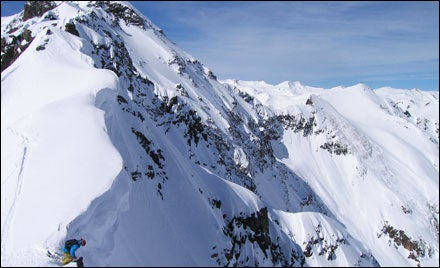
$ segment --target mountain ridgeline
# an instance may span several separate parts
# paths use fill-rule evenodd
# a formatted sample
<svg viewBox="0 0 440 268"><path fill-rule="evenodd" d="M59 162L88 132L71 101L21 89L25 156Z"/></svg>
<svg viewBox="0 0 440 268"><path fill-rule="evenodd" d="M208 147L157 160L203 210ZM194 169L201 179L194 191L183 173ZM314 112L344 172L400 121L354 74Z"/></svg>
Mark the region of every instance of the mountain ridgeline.
<svg viewBox="0 0 440 268"><path fill-rule="evenodd" d="M439 258L439 152L439 92L387 88L373 89L364 84L326 89L305 86L296 81L270 85L262 81L219 80L210 69L167 39L164 32L145 17L128 2L112 1L29 1L20 14L2 18L1 53L2 90L2 266L46 264L37 252L60 246L65 238L80 236L87 239L87 246L81 252L87 266L438 266ZM31 236L27 223L34 212L46 220L33 223Z"/></svg>

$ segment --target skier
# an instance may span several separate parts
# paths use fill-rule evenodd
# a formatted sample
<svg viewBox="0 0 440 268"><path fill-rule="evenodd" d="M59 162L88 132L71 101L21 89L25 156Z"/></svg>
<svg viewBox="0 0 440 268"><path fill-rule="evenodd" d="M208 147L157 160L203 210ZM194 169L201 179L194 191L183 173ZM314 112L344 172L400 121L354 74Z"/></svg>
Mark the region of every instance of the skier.
<svg viewBox="0 0 440 268"><path fill-rule="evenodd" d="M78 259L75 254L75 252L80 246L84 246L86 245L86 241L83 238L79 239L72 239L68 240L65 242L65 246L61 249L64 253L64 257L62 261L63 266L64 265L72 261L77 261Z"/></svg>

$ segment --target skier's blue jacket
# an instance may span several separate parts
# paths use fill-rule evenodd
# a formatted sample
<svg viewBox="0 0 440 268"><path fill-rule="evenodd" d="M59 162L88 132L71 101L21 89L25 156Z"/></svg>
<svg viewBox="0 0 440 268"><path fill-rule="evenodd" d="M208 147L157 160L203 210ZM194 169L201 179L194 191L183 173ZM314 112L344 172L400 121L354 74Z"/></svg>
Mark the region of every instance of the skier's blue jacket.
<svg viewBox="0 0 440 268"><path fill-rule="evenodd" d="M77 240L78 243L75 243L75 244L71 246L70 251L70 252L67 250L65 246L62 248L63 252L68 253L69 253L71 257L76 258L75 252L80 246L82 241L81 240Z"/></svg>

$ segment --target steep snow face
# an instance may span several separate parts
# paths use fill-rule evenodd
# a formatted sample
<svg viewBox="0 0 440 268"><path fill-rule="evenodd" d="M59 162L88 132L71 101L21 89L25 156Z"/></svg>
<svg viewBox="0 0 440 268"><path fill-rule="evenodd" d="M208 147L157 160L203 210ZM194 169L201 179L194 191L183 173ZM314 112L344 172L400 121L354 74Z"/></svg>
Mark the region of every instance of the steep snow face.
<svg viewBox="0 0 440 268"><path fill-rule="evenodd" d="M2 189L1 266L57 266L45 257L46 249L57 250L66 238L86 238L87 246L78 250L86 266L316 266L438 265L438 93L400 96L403 92L392 89L371 90L364 85L327 90L305 86L297 82L285 82L275 86L264 83L233 80L219 82L207 67L169 41L161 30L126 2L35 2L18 15L2 19L2 83L1 87Z"/></svg>
<svg viewBox="0 0 440 268"><path fill-rule="evenodd" d="M65 236L65 229L76 216L86 210L91 200L107 191L122 167L122 160L107 134L102 110L95 106L95 97L97 92L102 89L118 90L118 79L114 73L108 70L94 68L92 59L81 52L84 44L74 36L56 27L50 27L52 34L46 35L47 31L41 28L48 24L43 21L42 25L35 24L28 27L34 34L33 41L15 62L7 69L2 72L1 101L2 177L2 265L30 265L35 264L27 255L37 245L51 244L57 242ZM45 42L45 51L36 49Z"/></svg>
<svg viewBox="0 0 440 268"><path fill-rule="evenodd" d="M383 100L384 104L381 108L388 110L393 115L395 115L405 119L418 127L432 142L437 143L439 142L439 112L438 108L439 96L438 92L426 92L415 89L409 90L401 90L390 88L380 88L375 91Z"/></svg>
<svg viewBox="0 0 440 268"><path fill-rule="evenodd" d="M223 82L240 90L249 99L253 98L254 106L262 105L266 108L265 113L284 122L285 128L277 145L283 153L275 154L278 161L283 163L307 182L323 201L339 221L343 223L351 234L366 245L381 265L413 265L419 263L433 265L438 263L438 180L439 175L438 132L438 92L429 92L401 90L388 88L373 90L362 84L345 88L341 87L325 90L298 91L295 83L284 93L285 99L283 105L281 97L274 104L273 99L280 96L280 85L274 86L259 82L227 80ZM271 97L270 92L275 92L276 97ZM286 110L279 107L293 107ZM307 128L297 128L302 125Z"/></svg>

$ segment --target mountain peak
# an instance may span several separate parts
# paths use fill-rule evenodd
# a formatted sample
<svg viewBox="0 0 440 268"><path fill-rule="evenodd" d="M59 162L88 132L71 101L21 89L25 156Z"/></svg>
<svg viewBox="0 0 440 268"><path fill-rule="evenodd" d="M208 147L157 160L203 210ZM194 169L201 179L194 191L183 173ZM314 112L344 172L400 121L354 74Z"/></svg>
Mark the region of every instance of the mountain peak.
<svg viewBox="0 0 440 268"><path fill-rule="evenodd" d="M88 246L77 251L88 266L428 266L438 266L438 96L411 91L404 93L392 90L373 91L360 84L341 90L328 90L306 86L298 82L287 82L271 85L263 81L218 80L209 68L171 42L145 17L127 2L94 1L88 2L64 2L29 3L25 22L21 13L2 22L1 140L2 266L54 266L44 252L59 249L66 239L84 237Z"/></svg>
<svg viewBox="0 0 440 268"><path fill-rule="evenodd" d="M87 6L92 7L97 7L102 8L106 11L114 15L118 19L122 19L126 24L135 25L145 30L145 23L143 15L136 11L132 5L125 1L90 1Z"/></svg>
<svg viewBox="0 0 440 268"><path fill-rule="evenodd" d="M304 86L298 81L285 81L276 85L277 87L286 89L295 90L304 88Z"/></svg>

